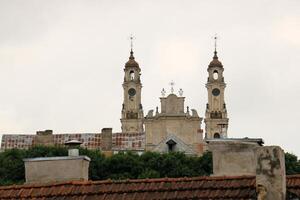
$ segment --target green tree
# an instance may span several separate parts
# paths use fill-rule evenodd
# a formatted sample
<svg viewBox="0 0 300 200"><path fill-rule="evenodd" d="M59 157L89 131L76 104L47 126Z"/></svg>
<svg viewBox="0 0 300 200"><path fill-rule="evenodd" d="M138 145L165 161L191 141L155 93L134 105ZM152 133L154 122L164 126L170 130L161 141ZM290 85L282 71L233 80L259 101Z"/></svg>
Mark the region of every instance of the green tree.
<svg viewBox="0 0 300 200"><path fill-rule="evenodd" d="M285 157L286 173L287 175L298 174L300 173L300 162L297 157L297 156L291 153L285 153Z"/></svg>
<svg viewBox="0 0 300 200"><path fill-rule="evenodd" d="M25 154L23 150L14 149L0 153L0 184L4 184L17 183L23 182L24 180L25 173L24 172L24 163L22 159L23 159Z"/></svg>
<svg viewBox="0 0 300 200"><path fill-rule="evenodd" d="M142 164L139 158L140 158L137 154L130 152L123 153L121 152L110 157L106 158L106 170L108 171L107 175L108 174L107 178L116 179L129 179L138 178L139 174L143 171Z"/></svg>
<svg viewBox="0 0 300 200"><path fill-rule="evenodd" d="M213 169L212 154L211 152L205 152L200 158L199 156L196 165L194 165L196 173L199 175L206 176L208 176L213 173Z"/></svg>
<svg viewBox="0 0 300 200"><path fill-rule="evenodd" d="M156 178L167 177L178 177L207 176L212 174L212 152L205 152L201 157L187 156L185 154L178 152L174 152L163 154L152 152L146 152L140 156L132 152L120 153L114 155L110 157L106 157L98 150L91 150L80 148L80 155L85 155L91 158L89 170L89 176L91 180L116 179ZM26 158L45 157L62 156L67 156L67 149L63 147L55 147L37 146L27 150L13 149L4 151L0 153L0 185L18 184L24 182L25 172L23 159ZM286 172L288 174L300 174L300 162L295 154L287 153L285 154Z"/></svg>
<svg viewBox="0 0 300 200"><path fill-rule="evenodd" d="M80 155L84 155L89 157L91 159L89 167L89 178L93 180L101 180L105 179L108 175L106 164L106 159L100 150L91 150L80 148L79 151L80 151Z"/></svg>
<svg viewBox="0 0 300 200"><path fill-rule="evenodd" d="M25 154L25 158L29 158L44 157L48 157L63 156L67 156L68 154L67 148L58 146L44 146L40 145L42 146L35 146L27 150L23 150Z"/></svg>

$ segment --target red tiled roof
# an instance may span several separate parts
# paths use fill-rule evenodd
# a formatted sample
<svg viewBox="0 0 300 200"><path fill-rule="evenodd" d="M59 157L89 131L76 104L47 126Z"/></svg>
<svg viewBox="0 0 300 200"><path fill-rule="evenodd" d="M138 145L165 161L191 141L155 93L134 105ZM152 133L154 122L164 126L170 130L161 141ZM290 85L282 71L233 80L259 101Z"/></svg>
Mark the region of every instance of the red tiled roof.
<svg viewBox="0 0 300 200"><path fill-rule="evenodd" d="M16 135L12 134L10 135L3 135L1 141L1 149L9 149L16 148L23 149L27 149L32 146L35 135Z"/></svg>
<svg viewBox="0 0 300 200"><path fill-rule="evenodd" d="M249 199L256 198L255 177L251 176L241 176L237 177L206 177L184 178L143 179L137 180L118 181L104 180L106 181L82 182L74 181L62 183L42 184L15 186L0 187L0 200L9 199L62 199L66 200L73 199L87 199L92 200L96 199L115 200L126 199L130 200L157 199L171 199L175 200L184 199Z"/></svg>
<svg viewBox="0 0 300 200"><path fill-rule="evenodd" d="M145 148L145 132L138 132L136 133L112 133L112 142L113 150L120 151L124 150L143 151ZM67 141L75 139L80 141L84 144L80 145L85 148L92 149L101 149L102 133L64 133L60 134L52 134L53 140L53 145L63 145ZM17 148L22 149L27 149L33 146L35 139L36 135L28 135L18 134L20 135L12 134L6 134L2 136L1 145L2 150Z"/></svg>
<svg viewBox="0 0 300 200"><path fill-rule="evenodd" d="M48 200L53 199L60 199L69 200L73 199L80 200L93 200L97 199L113 200L126 199L130 200L157 199L179 200L188 199L233 199L237 200L242 199L256 199L255 176L237 176L235 177L205 177L183 178L140 179L138 180L113 181L109 180L101 181L88 181L84 182L76 181L72 181L60 183L56 183L21 185L17 185L0 187L0 200L15 199L25 199L29 200L33 199L37 200L38 199ZM287 199L291 199L295 197L300 197L300 175L294 175L292 176L287 176Z"/></svg>
<svg viewBox="0 0 300 200"><path fill-rule="evenodd" d="M113 150L130 150L143 151L145 148L145 133L143 132L139 132L135 133L113 133L112 136L112 142Z"/></svg>
<svg viewBox="0 0 300 200"><path fill-rule="evenodd" d="M288 176L287 177L287 183L286 181L287 188L287 192L289 192L291 196L292 195L299 197L300 197L300 175L290 175Z"/></svg>
<svg viewBox="0 0 300 200"><path fill-rule="evenodd" d="M101 133L66 133L62 134L54 134L52 135L53 139L53 144L56 145L64 145L65 142L71 140L75 139L80 141L84 144L80 145L85 148L92 149L100 149L101 147ZM27 149L33 146L34 144L36 135L24 135L6 134L2 136L1 149L11 149L15 148L22 149Z"/></svg>

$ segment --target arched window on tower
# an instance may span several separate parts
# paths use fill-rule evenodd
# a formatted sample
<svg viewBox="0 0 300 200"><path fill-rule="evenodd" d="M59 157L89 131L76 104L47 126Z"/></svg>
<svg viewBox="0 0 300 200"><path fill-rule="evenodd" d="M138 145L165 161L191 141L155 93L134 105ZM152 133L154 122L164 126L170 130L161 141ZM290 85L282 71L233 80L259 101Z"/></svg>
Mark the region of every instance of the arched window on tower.
<svg viewBox="0 0 300 200"><path fill-rule="evenodd" d="M213 79L216 80L218 79L219 75L218 76L218 71L216 70L214 70L213 75Z"/></svg>
<svg viewBox="0 0 300 200"><path fill-rule="evenodd" d="M134 80L135 76L135 74L133 70L132 71L131 70L129 74L130 76L130 80Z"/></svg>
<svg viewBox="0 0 300 200"><path fill-rule="evenodd" d="M219 133L215 133L214 136L215 139L219 139L220 138L220 134Z"/></svg>

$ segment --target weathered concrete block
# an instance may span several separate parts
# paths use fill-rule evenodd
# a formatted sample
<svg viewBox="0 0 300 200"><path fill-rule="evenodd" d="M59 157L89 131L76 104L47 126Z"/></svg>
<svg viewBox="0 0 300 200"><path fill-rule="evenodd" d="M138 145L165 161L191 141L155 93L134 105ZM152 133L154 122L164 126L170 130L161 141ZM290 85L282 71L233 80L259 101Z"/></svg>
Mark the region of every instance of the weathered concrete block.
<svg viewBox="0 0 300 200"><path fill-rule="evenodd" d="M81 180L88 180L88 172L90 159L86 156L79 156L75 157L50 157L40 158L24 159L25 165L25 171L26 183L47 182L58 181Z"/></svg>
<svg viewBox="0 0 300 200"><path fill-rule="evenodd" d="M226 139L222 140L210 140L208 146L209 150L213 152L213 176L228 176L251 175L255 175L256 171L255 148L260 146L258 142L259 140L252 140L246 139L242 140L230 139Z"/></svg>

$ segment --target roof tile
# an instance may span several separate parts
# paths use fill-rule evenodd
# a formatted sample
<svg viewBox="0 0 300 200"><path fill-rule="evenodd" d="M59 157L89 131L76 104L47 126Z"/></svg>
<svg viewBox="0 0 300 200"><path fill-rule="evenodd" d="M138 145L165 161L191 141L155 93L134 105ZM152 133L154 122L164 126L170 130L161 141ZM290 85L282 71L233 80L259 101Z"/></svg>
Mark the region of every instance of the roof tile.
<svg viewBox="0 0 300 200"><path fill-rule="evenodd" d="M30 200L37 199L50 200L54 199L73 200L71 199L82 200L91 200L98 199L108 200L125 199L123 200L164 199L180 200L187 199L250 199L256 197L255 180L255 176L240 176L236 177L205 177L183 178L171 178L149 179L118 181L104 180L106 181L91 181L85 182L75 181L60 183L36 184L0 187L0 200L17 199L21 198ZM287 190L294 195L300 196L300 175L295 176L287 176Z"/></svg>

